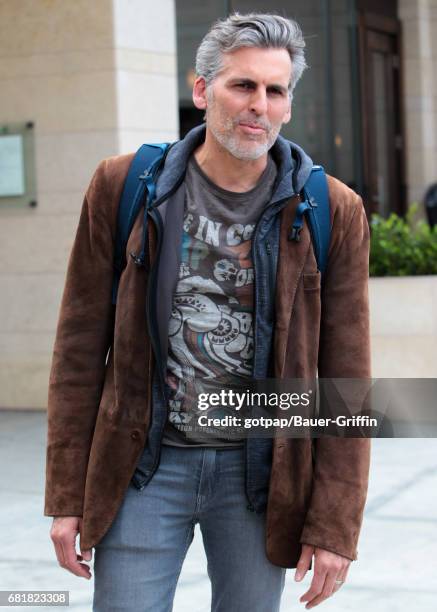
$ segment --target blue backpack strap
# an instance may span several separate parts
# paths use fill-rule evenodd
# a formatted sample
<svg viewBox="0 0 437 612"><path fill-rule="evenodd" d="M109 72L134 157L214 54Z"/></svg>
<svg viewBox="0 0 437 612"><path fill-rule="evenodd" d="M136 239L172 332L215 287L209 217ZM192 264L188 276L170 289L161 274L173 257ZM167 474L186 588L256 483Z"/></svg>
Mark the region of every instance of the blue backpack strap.
<svg viewBox="0 0 437 612"><path fill-rule="evenodd" d="M289 236L289 240L300 241L300 234L303 224L303 216L305 215L308 223L318 268L322 275L325 273L327 264L331 230L329 196L327 180L325 172L322 166L315 165L312 169L311 173L302 191L303 200L297 207L294 221Z"/></svg>
<svg viewBox="0 0 437 612"><path fill-rule="evenodd" d="M131 254L138 265L144 265L145 255L145 247L147 232L147 211L155 196L157 174L170 145L166 143L160 144L145 144L140 147L132 160L124 185L118 209L114 259L114 271L112 291L112 303L116 305L119 281L121 274L126 264L125 252L129 236L138 213L143 203L145 208L142 245L140 255Z"/></svg>

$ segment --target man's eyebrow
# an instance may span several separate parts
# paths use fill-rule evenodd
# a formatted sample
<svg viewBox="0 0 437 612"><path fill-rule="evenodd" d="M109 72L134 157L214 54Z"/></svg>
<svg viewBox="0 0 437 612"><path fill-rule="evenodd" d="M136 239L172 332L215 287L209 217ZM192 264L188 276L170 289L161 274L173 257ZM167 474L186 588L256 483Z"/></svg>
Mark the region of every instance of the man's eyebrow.
<svg viewBox="0 0 437 612"><path fill-rule="evenodd" d="M242 77L235 77L229 80L231 85L234 84L241 83L249 85L256 87L257 83L251 79ZM283 86L283 85L276 83L271 83L266 87L270 89L273 88L285 93L288 91L288 88Z"/></svg>

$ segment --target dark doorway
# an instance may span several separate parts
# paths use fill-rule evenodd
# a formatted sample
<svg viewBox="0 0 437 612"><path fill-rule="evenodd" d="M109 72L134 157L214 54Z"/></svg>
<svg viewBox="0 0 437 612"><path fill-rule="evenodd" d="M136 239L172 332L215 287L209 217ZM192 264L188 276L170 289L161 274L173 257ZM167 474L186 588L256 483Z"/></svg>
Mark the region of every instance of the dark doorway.
<svg viewBox="0 0 437 612"><path fill-rule="evenodd" d="M387 217L392 211L402 215L405 211L404 144L402 121L400 41L400 24L396 18L361 12L359 19L359 32L363 145L364 199L368 214L377 213Z"/></svg>
<svg viewBox="0 0 437 612"><path fill-rule="evenodd" d="M180 106L179 109L180 138L184 138L189 131L196 126L200 125L203 121L203 119L205 112L194 107Z"/></svg>

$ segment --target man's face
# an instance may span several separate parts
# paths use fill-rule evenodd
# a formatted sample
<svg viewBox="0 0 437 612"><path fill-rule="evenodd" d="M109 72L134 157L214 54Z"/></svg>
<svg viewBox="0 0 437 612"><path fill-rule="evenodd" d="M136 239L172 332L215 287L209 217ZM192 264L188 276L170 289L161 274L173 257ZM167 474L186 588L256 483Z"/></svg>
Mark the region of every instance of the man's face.
<svg viewBox="0 0 437 612"><path fill-rule="evenodd" d="M282 125L290 120L291 112L288 88L290 82L292 65L288 52L284 49L264 49L245 47L223 55L223 68L207 89L202 78L196 79L193 98L197 107L206 109L206 122L207 128L218 142L236 158L244 160L254 160L267 153L275 141Z"/></svg>

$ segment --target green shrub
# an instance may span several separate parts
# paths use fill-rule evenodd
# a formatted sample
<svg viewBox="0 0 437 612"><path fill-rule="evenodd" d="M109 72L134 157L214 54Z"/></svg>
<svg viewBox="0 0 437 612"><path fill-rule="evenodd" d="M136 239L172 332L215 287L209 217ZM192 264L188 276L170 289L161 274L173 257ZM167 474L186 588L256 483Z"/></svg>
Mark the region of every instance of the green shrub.
<svg viewBox="0 0 437 612"><path fill-rule="evenodd" d="M396 276L437 274L437 225L432 230L426 221L422 220L414 223L413 218L417 212L417 204L412 204L404 218L393 213L386 219L377 214L373 214L370 223L371 232L370 253L370 276Z"/></svg>

